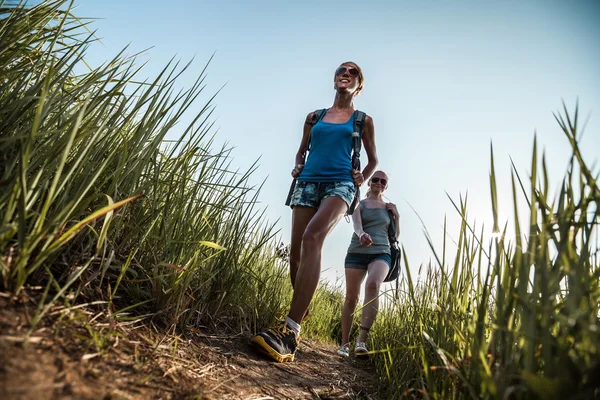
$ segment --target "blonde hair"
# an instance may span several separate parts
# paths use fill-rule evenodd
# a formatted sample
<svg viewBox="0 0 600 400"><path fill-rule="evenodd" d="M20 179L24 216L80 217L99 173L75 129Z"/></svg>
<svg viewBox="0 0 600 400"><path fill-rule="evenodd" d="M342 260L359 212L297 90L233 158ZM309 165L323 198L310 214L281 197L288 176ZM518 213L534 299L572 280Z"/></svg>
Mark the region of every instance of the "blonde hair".
<svg viewBox="0 0 600 400"><path fill-rule="evenodd" d="M361 68L355 62L351 61L347 61L340 64L340 67L344 65L348 65L353 67L358 70L359 75L358 76L359 81L359 85L355 92L354 91L354 96L357 96L362 90L364 86L364 81L365 83L363 72ZM334 73L334 81L335 83L336 76Z"/></svg>

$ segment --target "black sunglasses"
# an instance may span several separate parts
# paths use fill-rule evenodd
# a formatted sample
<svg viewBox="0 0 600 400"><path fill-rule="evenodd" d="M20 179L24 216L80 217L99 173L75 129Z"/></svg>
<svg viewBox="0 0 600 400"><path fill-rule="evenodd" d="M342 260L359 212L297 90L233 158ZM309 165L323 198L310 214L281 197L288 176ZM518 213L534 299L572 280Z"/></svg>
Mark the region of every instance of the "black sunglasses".
<svg viewBox="0 0 600 400"><path fill-rule="evenodd" d="M349 67L351 68L345 67L340 67L336 70L335 75L337 76L341 74L343 74L347 72L350 76L355 77L355 78L359 76L359 71L355 68Z"/></svg>
<svg viewBox="0 0 600 400"><path fill-rule="evenodd" d="M386 186L387 184L387 180L383 178L373 177L371 180L372 183L376 183L380 182L383 186Z"/></svg>

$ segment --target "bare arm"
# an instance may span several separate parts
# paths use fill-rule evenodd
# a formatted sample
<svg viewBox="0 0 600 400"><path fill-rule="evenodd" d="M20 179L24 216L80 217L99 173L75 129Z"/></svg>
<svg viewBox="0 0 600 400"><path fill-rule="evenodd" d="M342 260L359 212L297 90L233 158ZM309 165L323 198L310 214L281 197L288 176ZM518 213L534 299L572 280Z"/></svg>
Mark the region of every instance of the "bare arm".
<svg viewBox="0 0 600 400"><path fill-rule="evenodd" d="M363 233L364 233L362 224L361 209L361 205L359 204L356 208L352 215L353 227L355 234L360 238Z"/></svg>
<svg viewBox="0 0 600 400"><path fill-rule="evenodd" d="M365 125L363 129L362 141L367 155L368 162L363 170L362 174L366 182L369 179L375 171L378 165L378 160L375 142L375 138L374 127L373 119L367 115L365 119Z"/></svg>
<svg viewBox="0 0 600 400"><path fill-rule="evenodd" d="M367 247L372 244L372 239L368 233L364 232L362 224L362 220L361 211L362 206L363 205L359 204L352 215L354 233L358 236L360 244Z"/></svg>
<svg viewBox="0 0 600 400"><path fill-rule="evenodd" d="M307 115L304 125L303 129L303 133L300 145L295 157L295 166L292 172L292 176L297 177L303 169L305 161L308 144L309 136L312 126L310 122L313 117L313 111Z"/></svg>

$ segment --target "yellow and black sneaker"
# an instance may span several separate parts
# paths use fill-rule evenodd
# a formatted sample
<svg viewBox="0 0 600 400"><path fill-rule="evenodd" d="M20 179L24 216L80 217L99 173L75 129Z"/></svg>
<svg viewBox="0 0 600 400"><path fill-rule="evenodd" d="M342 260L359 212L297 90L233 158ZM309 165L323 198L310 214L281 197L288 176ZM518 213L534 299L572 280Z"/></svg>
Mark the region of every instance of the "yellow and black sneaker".
<svg viewBox="0 0 600 400"><path fill-rule="evenodd" d="M258 334L251 339L251 343L255 346L262 352L269 357L280 363L293 361L296 349L298 345L297 341L296 334L292 329L287 326L285 320L279 321L273 326L267 330Z"/></svg>

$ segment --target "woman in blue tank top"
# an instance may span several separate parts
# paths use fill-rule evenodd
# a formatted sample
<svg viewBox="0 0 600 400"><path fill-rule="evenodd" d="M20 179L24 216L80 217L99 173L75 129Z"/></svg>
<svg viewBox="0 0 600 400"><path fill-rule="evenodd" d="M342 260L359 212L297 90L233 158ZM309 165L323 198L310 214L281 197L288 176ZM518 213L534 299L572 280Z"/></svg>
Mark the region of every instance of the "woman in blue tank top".
<svg viewBox="0 0 600 400"><path fill-rule="evenodd" d="M392 260L388 234L393 217L397 236L399 232L399 216L396 205L384 202L383 193L388 188L389 179L386 173L378 170L369 181L369 189L366 197L360 204L352 215L354 231L345 261L346 293L344 307L342 313L342 344L337 353L348 358L350 351L350 341L349 337L354 313L359 299L361 285L366 276L364 303L362 310L360 330L355 349L355 356L365 356L368 352L366 344L368 334L377 316L379 305L379 295L380 287L388 273Z"/></svg>
<svg viewBox="0 0 600 400"><path fill-rule="evenodd" d="M300 146L296 156L292 175L298 182L291 198L292 222L290 257L290 273L294 291L290 312L284 321L279 321L271 328L252 337L252 343L268 356L280 362L293 361L301 323L308 314L308 308L318 285L321 269L321 252L325 239L346 212L353 200L357 188L372 175L378 165L374 136L374 125L371 117L366 116L363 127L362 142L369 161L362 171L352 169L352 134L354 130L354 98L364 87L364 76L359 66L353 62L344 62L334 72L334 89L336 93L333 105L321 117L316 124L312 124L314 113L307 114ZM310 154L305 161L310 138Z"/></svg>

